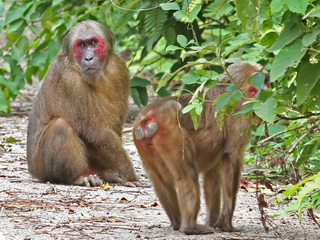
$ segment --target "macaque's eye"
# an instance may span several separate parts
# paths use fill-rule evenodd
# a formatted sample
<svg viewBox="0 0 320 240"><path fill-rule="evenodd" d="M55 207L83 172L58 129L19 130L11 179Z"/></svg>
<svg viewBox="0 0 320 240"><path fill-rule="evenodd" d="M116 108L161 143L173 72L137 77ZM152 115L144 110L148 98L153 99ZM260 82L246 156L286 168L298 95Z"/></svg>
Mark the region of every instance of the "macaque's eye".
<svg viewBox="0 0 320 240"><path fill-rule="evenodd" d="M78 45L80 49L85 49L86 45L84 42L80 42L79 45Z"/></svg>
<svg viewBox="0 0 320 240"><path fill-rule="evenodd" d="M271 76L267 75L265 77L265 83L268 83L269 85L270 81L270 77Z"/></svg>
<svg viewBox="0 0 320 240"><path fill-rule="evenodd" d="M90 41L90 45L93 47L97 46L98 42L97 40L93 39Z"/></svg>

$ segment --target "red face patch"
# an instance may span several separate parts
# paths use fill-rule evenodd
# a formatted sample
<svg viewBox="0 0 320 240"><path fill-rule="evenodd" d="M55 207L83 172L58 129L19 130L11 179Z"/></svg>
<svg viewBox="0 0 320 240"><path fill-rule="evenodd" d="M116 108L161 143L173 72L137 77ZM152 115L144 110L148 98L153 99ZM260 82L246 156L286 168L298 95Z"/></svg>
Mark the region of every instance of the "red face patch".
<svg viewBox="0 0 320 240"><path fill-rule="evenodd" d="M250 98L254 98L258 92L258 90L251 85L250 86L248 89L248 95Z"/></svg>
<svg viewBox="0 0 320 240"><path fill-rule="evenodd" d="M96 56L98 56L99 60L102 61L103 61L106 55L106 52L107 48L102 38L98 36L94 36L89 39L77 39L74 44L73 49L74 51L74 55L78 63L80 63L83 55L88 48L92 48Z"/></svg>
<svg viewBox="0 0 320 240"><path fill-rule="evenodd" d="M96 40L98 43L95 49L95 53L98 55L100 60L102 61L105 57L107 48L106 47L106 46L103 41L101 37L96 36L92 38L92 40Z"/></svg>

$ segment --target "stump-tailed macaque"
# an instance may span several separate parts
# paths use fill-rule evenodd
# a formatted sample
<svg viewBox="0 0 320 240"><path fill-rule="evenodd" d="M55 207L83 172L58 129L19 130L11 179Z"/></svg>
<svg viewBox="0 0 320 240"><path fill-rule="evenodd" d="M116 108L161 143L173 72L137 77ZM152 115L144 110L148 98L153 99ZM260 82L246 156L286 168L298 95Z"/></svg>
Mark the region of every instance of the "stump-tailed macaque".
<svg viewBox="0 0 320 240"><path fill-rule="evenodd" d="M212 103L214 99L226 91L226 86L219 85L214 87L207 92L206 99L198 130L195 130L190 114L182 114L181 110L187 105L191 98L190 93L179 97L170 97L162 99L145 107L137 117L133 129L134 141L146 169L153 183L157 195L172 224L173 229L189 234L205 234L214 232L214 227L218 227L224 231L233 231L232 220L243 162L243 155L250 138L249 126L260 121L255 115L246 119L242 116L229 115L226 119L222 130L219 130L218 124L215 119L215 108ZM255 97L258 91L246 79L261 71L267 74L258 63L242 62L228 67L227 72L221 75L220 82L231 83L230 75L244 92L245 96ZM197 224L197 217L200 206L200 188L198 178L199 174L203 174L203 185L208 217L206 225ZM240 101L236 107L236 111L240 109L244 101Z"/></svg>
<svg viewBox="0 0 320 240"><path fill-rule="evenodd" d="M111 31L98 22L88 20L76 24L64 38L62 50L46 75L43 84L35 101L29 117L27 144L27 154L28 168L31 175L42 181L47 181L55 183L95 186L102 185L102 181L113 182L119 182L130 186L139 185L138 179L135 173L131 162L122 144L122 129L128 106L129 86L128 70L124 63L114 52L114 36Z"/></svg>

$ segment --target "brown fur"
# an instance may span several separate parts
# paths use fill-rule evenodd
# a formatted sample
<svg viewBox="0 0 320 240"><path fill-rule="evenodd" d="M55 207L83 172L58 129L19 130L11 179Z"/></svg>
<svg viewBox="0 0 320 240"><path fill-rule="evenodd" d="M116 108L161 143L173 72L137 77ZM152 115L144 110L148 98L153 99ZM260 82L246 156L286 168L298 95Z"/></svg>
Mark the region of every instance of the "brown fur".
<svg viewBox="0 0 320 240"><path fill-rule="evenodd" d="M134 172L133 167L121 142L122 129L128 106L129 84L129 78L126 66L120 58L113 52L113 34L99 23L92 21L85 21L77 24L65 38L62 51L53 65L49 69L29 117L27 148L27 156L29 171L33 176L43 181L57 182L58 183L88 185L87 177L93 174L94 178L90 185L98 185L101 177L104 181L129 183L138 181ZM103 39L107 47L107 53L105 59L100 63L101 69L96 79L86 79L81 72L81 67L74 58L73 51L73 43L85 29L90 29Z"/></svg>
<svg viewBox="0 0 320 240"><path fill-rule="evenodd" d="M204 105L204 109L198 130L195 130L190 114L182 114L181 109L185 107L191 99L191 95L184 95L179 98L175 97L164 98L144 108L136 119L133 131L134 141L148 173L154 185L157 195L169 218L174 229L189 234L201 234L214 232L212 227L219 227L224 231L233 231L232 220L243 162L244 150L250 139L250 132L247 128L258 121L255 116L245 119L241 116L229 115L225 121L223 130L219 130L215 117L215 111L212 101L221 94L226 92L225 87L220 85L209 90L206 96L207 101ZM262 66L249 62L244 62L237 64L229 66L228 71L242 89L245 90L250 86L246 81L252 74L260 71ZM204 184L204 190L208 216L207 225L197 225L197 217L200 206L200 186L198 180L199 173L203 174ZM229 75L225 74L219 79L223 82L231 82ZM242 102L238 102L236 110L240 109ZM152 136L147 135L148 131L155 132Z"/></svg>

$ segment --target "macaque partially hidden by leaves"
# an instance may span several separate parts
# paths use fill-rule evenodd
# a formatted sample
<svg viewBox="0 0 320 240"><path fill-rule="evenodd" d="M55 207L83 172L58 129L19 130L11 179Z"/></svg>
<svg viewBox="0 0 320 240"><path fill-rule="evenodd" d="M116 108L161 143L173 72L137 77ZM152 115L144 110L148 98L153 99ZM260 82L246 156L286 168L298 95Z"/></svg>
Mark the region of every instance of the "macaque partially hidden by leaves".
<svg viewBox="0 0 320 240"><path fill-rule="evenodd" d="M145 107L136 119L133 131L134 141L146 169L153 183L157 195L172 224L174 230L179 230L186 234L206 234L214 232L214 227L218 227L223 231L234 231L232 221L243 163L244 152L250 138L249 126L260 121L254 114L246 119L242 116L229 115L225 118L222 130L219 129L215 116L215 108L212 103L217 97L226 92L226 86L219 85L212 88L207 92L203 110L199 124L199 128L195 130L190 114L182 114L181 110L188 104L192 96L188 94L177 97L164 98ZM235 84L241 88L245 96L254 98L259 91L246 80L255 74L262 72L267 75L266 71L262 70L262 66L252 62L242 62L228 66L227 73L222 74L220 81L226 83ZM200 207L200 195L199 174L203 175L203 187L207 209L207 220L205 225L197 224L197 217ZM240 110L244 99L236 104L236 111Z"/></svg>

